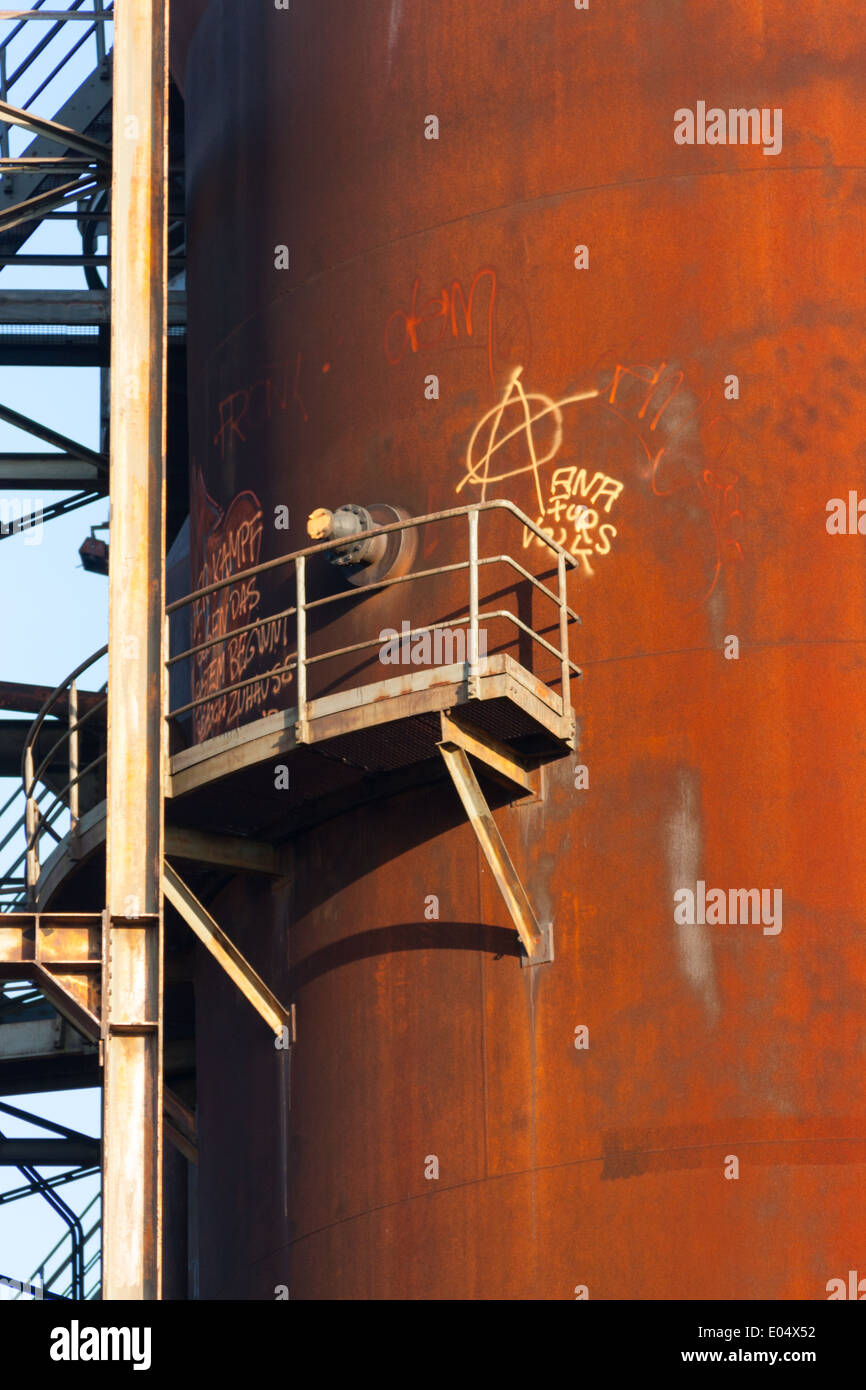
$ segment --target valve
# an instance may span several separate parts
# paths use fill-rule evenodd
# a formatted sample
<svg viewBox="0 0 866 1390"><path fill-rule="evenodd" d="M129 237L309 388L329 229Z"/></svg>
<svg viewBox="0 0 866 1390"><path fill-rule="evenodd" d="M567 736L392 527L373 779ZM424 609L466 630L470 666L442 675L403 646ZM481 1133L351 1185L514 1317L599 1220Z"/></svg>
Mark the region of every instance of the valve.
<svg viewBox="0 0 866 1390"><path fill-rule="evenodd" d="M352 537L376 528L376 523L367 508L354 504L345 504L334 511L324 508L318 508L312 512L307 521L307 533L316 542L339 540L348 542L331 553L330 560L335 566L365 566L373 564L383 555L386 537L369 536L353 542Z"/></svg>
<svg viewBox="0 0 866 1390"><path fill-rule="evenodd" d="M338 541L342 542L328 553L330 562L339 569L342 578L350 585L360 588L377 584L387 576L398 576L408 572L414 560L417 544L416 528L410 526L367 536L361 540L353 539L363 533L409 520L409 514L402 507L383 503L370 503L366 506L346 503L333 511L325 507L316 508L307 519L307 533L314 542Z"/></svg>

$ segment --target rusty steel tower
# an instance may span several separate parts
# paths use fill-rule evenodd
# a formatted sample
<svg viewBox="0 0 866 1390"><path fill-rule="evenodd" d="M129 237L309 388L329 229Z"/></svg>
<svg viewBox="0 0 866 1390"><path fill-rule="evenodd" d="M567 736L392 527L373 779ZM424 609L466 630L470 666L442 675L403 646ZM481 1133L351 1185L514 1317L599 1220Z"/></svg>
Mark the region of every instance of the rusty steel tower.
<svg viewBox="0 0 866 1390"><path fill-rule="evenodd" d="M111 416L107 456L80 460L111 486L109 689L88 689L89 658L46 699L22 741L27 861L0 928L4 977L28 977L98 1049L104 1083L105 1296L223 1299L814 1299L855 1264L863 1239L863 916L864 599L857 464L863 415L862 140L857 6L845 0L792 13L786 0L571 5L560 0L319 0L281 5L243 0L118 1L111 150L78 139L90 178L111 182ZM172 102L184 112L185 301L172 278ZM172 433L172 329L188 319L183 431ZM71 820L48 849L55 806Z"/></svg>

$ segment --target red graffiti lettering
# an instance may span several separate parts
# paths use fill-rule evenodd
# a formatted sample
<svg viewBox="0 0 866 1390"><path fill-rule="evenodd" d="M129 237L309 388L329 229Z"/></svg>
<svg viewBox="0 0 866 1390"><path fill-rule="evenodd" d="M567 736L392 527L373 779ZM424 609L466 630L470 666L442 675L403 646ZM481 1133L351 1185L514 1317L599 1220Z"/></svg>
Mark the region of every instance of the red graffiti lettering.
<svg viewBox="0 0 866 1390"><path fill-rule="evenodd" d="M490 267L477 272L471 283L467 297L459 280L454 280L449 288L445 287L419 307L420 276L414 280L409 311L397 309L388 318L384 333L385 353L391 365L397 365L409 351L413 354L433 349L442 342L449 328L454 342L460 341L462 335L474 342L476 338L476 295L483 281L489 281L489 296L484 330L491 383L495 384L494 366L495 346L495 311L497 288L496 272Z"/></svg>

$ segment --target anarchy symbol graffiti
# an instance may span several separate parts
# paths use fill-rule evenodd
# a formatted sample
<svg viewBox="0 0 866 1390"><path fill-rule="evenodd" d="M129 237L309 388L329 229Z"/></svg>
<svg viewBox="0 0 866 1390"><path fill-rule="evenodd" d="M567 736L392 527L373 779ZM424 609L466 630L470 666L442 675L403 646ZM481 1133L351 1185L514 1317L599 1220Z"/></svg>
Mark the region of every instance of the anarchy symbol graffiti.
<svg viewBox="0 0 866 1390"><path fill-rule="evenodd" d="M467 472L457 485L457 493L468 483L481 488L481 501L487 501L487 485L528 473L532 474L540 512L545 509L540 472L558 453L562 444L562 410L564 406L598 397L600 391L591 389L557 400L538 392L526 392L521 379L523 368L519 367L513 371L500 402L483 416L476 426L468 444L465 463ZM527 460L524 464L498 472L491 472L491 461L507 444L520 437L526 442ZM553 431L551 440L542 450L538 449L536 430L540 422L551 416ZM486 442L479 443L487 427ZM509 428L512 419L518 422Z"/></svg>

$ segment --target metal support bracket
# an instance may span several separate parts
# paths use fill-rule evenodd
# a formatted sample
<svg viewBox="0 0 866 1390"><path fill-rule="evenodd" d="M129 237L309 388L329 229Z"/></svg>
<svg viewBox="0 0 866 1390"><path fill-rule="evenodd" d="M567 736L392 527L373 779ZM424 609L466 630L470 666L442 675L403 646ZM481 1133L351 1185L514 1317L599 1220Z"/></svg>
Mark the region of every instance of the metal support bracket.
<svg viewBox="0 0 866 1390"><path fill-rule="evenodd" d="M528 958L533 964L553 958L547 952L544 935L476 778L465 749L456 742L443 740L438 746L473 829L507 907Z"/></svg>
<svg viewBox="0 0 866 1390"><path fill-rule="evenodd" d="M232 982L253 1006L274 1033L281 1033L284 1027L288 1027L290 1041L294 1041L294 1009L281 1003L169 863L165 862L163 869L164 895L222 968Z"/></svg>
<svg viewBox="0 0 866 1390"><path fill-rule="evenodd" d="M508 746L487 733L465 723L451 709L440 713L442 742L457 746L484 764L486 772L514 795L525 795L536 796L538 792L538 773L529 771Z"/></svg>
<svg viewBox="0 0 866 1390"><path fill-rule="evenodd" d="M8 913L0 916L0 979L27 979L39 988L59 1012L89 1041L96 1041L100 1034L101 918L99 914Z"/></svg>
<svg viewBox="0 0 866 1390"><path fill-rule="evenodd" d="M102 915L104 939L107 939L108 932L111 927L131 928L151 928L159 926L160 918L155 914L140 914L128 915L115 913L110 915L106 909Z"/></svg>
<svg viewBox="0 0 866 1390"><path fill-rule="evenodd" d="M276 847L268 843L240 837L199 831L186 827L167 825L165 829L165 855L175 859L218 865L244 872L256 873L275 878L285 879L291 876L291 848Z"/></svg>
<svg viewBox="0 0 866 1390"><path fill-rule="evenodd" d="M0 117L5 121L19 126L38 136L43 136L64 147L74 149L86 156L88 160L108 165L111 159L111 147L100 141L52 120L37 116L33 113L16 107L3 100L0 104Z"/></svg>
<svg viewBox="0 0 866 1390"><path fill-rule="evenodd" d="M99 1044L101 1066L104 1060L103 1036L105 1027L100 996L103 961L103 944L107 938L107 914L85 913L0 914L0 980L25 979L37 986L58 1012L89 1042ZM163 1091L166 1135L191 1162L197 1162L195 1115L166 1087ZM109 1026L114 1035L151 1033L159 1025L147 1019L139 1024L114 1023ZM113 918L114 923L129 926L153 925L154 918L126 919Z"/></svg>
<svg viewBox="0 0 866 1390"><path fill-rule="evenodd" d="M554 946L554 934L552 921L541 924L542 939L538 946L534 955L524 954L521 958L521 968L527 968L542 964L552 963L555 959Z"/></svg>

